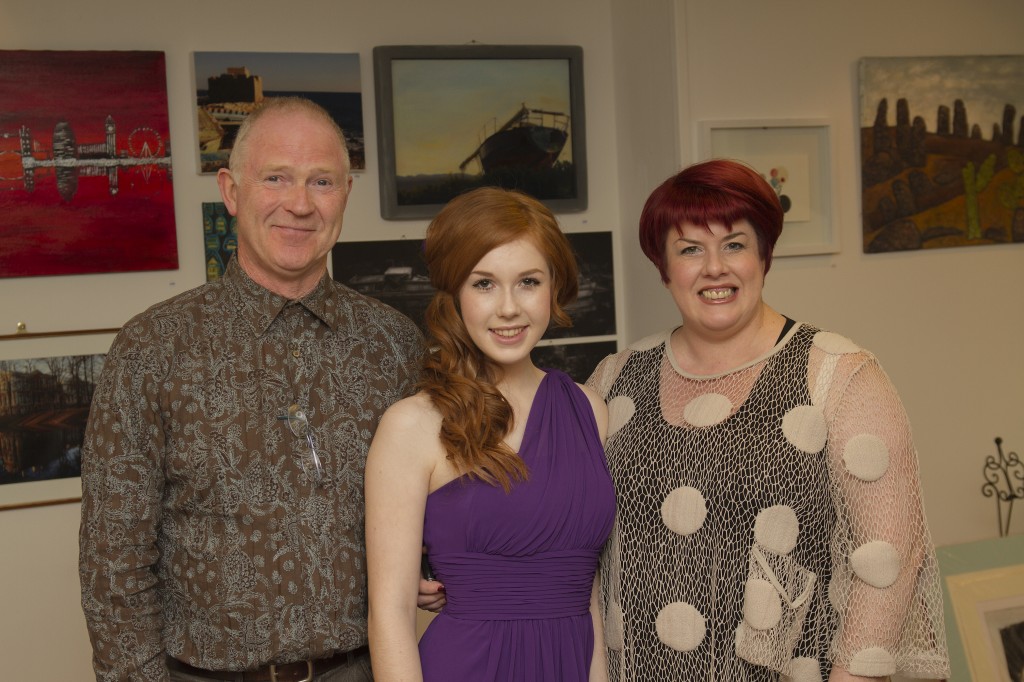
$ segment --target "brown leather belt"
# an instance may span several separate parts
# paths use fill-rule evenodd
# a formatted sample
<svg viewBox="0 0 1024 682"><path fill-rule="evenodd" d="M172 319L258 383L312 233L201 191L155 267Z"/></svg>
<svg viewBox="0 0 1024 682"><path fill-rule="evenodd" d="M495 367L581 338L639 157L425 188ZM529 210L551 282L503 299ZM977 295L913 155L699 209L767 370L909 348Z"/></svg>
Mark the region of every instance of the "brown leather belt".
<svg viewBox="0 0 1024 682"><path fill-rule="evenodd" d="M351 651L338 653L330 657L283 664L269 664L255 670L243 671L217 671L198 668L171 657L167 657L168 667L191 675L235 682L311 682L315 676L351 663L369 653L368 647L364 645Z"/></svg>

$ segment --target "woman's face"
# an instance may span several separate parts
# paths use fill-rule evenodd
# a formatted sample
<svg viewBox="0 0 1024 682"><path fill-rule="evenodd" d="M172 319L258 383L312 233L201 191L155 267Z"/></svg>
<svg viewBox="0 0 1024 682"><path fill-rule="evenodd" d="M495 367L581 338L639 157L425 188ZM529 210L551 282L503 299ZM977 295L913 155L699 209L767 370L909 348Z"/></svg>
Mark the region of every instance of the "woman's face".
<svg viewBox="0 0 1024 682"><path fill-rule="evenodd" d="M520 239L495 248L482 258L461 288L458 297L463 321L473 342L490 359L507 369L526 363L532 364L530 353L547 329L551 315L551 280L550 269L544 256L529 240Z"/></svg>
<svg viewBox="0 0 1024 682"><path fill-rule="evenodd" d="M747 220L741 220L728 227L720 223L709 224L710 230L684 222L680 231L669 230L666 236L665 252L668 281L666 285L682 315L685 326L701 333L726 337L743 329L755 319L761 308L764 279L764 264L759 254L757 233Z"/></svg>

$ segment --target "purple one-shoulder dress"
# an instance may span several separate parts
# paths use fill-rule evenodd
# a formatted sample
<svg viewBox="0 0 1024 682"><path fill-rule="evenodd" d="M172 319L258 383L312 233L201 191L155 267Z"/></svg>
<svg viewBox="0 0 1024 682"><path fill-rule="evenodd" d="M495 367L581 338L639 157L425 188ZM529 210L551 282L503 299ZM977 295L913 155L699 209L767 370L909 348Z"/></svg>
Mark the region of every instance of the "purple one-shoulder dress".
<svg viewBox="0 0 1024 682"><path fill-rule="evenodd" d="M418 646L426 682L489 681L573 682L587 680L594 647L593 626L589 610L590 596L600 551L610 532L614 517L615 495L590 403L579 387L565 373L549 370L538 390L529 415L520 454L529 469L529 480L515 485L507 495L502 488L462 477L440 488L427 497L424 539L434 571L446 588L447 605L429 626Z"/></svg>

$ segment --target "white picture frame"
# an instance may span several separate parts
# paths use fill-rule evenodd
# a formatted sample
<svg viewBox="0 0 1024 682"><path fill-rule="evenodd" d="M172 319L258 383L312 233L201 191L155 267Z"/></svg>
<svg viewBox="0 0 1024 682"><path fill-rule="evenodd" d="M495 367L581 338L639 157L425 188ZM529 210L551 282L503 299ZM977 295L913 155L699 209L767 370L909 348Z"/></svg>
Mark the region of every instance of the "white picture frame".
<svg viewBox="0 0 1024 682"><path fill-rule="evenodd" d="M776 257L816 255L839 253L840 245L835 209L835 197L832 161L835 155L831 125L827 119L714 120L700 121L698 148L701 159L722 158L734 159L750 165L774 185L787 209L782 233L772 254Z"/></svg>

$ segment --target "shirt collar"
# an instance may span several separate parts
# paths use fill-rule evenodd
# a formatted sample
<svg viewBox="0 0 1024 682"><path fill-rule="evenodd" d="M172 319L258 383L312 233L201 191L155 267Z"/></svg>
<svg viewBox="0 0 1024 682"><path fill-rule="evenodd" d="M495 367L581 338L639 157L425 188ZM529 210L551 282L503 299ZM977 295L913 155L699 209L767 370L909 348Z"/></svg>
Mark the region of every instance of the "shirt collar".
<svg viewBox="0 0 1024 682"><path fill-rule="evenodd" d="M250 320L255 334L263 334L291 300L267 289L254 281L238 263L236 258L232 258L229 262L222 279L225 285L240 308L248 313L245 317ZM330 275L325 271L314 289L297 302L325 324L333 331L337 331L339 320L336 288L330 285Z"/></svg>

